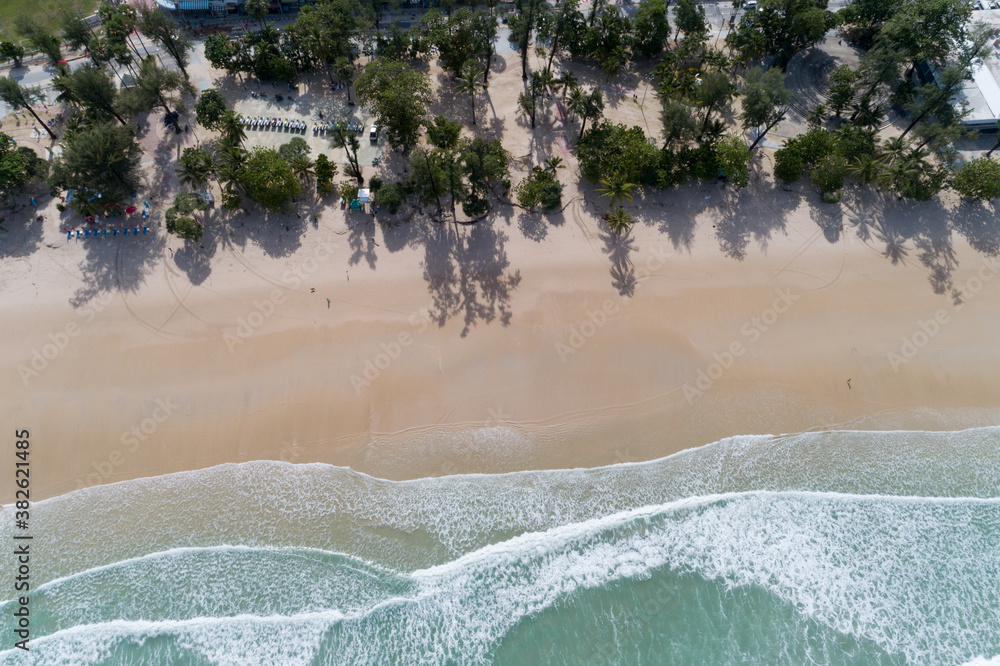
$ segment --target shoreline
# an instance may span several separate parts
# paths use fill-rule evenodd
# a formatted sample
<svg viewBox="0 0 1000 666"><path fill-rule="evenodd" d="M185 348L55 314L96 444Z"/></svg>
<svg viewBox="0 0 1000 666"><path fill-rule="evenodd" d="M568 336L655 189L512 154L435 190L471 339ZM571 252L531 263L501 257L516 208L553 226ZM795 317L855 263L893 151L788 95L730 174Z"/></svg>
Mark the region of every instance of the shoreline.
<svg viewBox="0 0 1000 666"><path fill-rule="evenodd" d="M56 248L37 251L19 276L5 266L3 386L18 398L7 410L7 422L32 429L35 440L69 445L36 448L36 497L51 497L78 487L254 459L331 463L383 478L403 479L461 473L580 467L653 459L730 436L838 428L860 422L872 429L956 429L989 423L1000 395L987 370L999 360L991 344L1000 331L989 309L1000 293L991 277L999 265L955 237L953 283L965 298L935 294L919 261L894 264L847 227L836 243L829 242L810 215L813 204L785 194L798 204L784 219L784 230L733 260L713 229L713 210L699 211L689 244L676 246L653 226L637 225L623 262L610 238L602 252L597 217L580 210L536 243L499 215L492 223L464 230L460 244L468 253L502 259L482 264L420 242L396 243L398 229L351 220L372 235L375 268L356 258L357 244L340 211L304 233L296 252L270 258L254 244L216 250L208 279L197 285L175 263L184 243L169 238L158 255L120 244L122 275L141 262L143 279L134 290L91 299L89 306L71 307L83 277L73 264L87 250L44 233ZM68 342L26 386L19 372L54 336ZM922 344L895 368L889 355L902 354L906 338ZM434 234L435 223L415 220L404 232ZM942 311L947 316L932 336L919 332ZM694 186L670 199L703 197Z"/></svg>

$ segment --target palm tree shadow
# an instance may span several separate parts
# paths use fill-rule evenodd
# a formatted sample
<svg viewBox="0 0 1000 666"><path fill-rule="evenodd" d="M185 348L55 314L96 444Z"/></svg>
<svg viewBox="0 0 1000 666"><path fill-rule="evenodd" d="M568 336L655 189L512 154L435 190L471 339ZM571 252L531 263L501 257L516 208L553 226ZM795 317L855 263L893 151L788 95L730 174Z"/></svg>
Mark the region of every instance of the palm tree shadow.
<svg viewBox="0 0 1000 666"><path fill-rule="evenodd" d="M352 220L349 226L350 233L349 238L349 243L352 253L348 261L349 265L353 266L358 264L364 258L369 268L374 269L376 265L377 257L375 250L375 225L370 215L363 213L351 216L359 219Z"/></svg>
<svg viewBox="0 0 1000 666"><path fill-rule="evenodd" d="M627 232L621 236L617 236L603 226L598 234L605 245L604 252L608 255L611 262L610 274L612 278L612 286L623 296L632 296L636 288L635 270L630 257L635 248L634 238Z"/></svg>
<svg viewBox="0 0 1000 666"><path fill-rule="evenodd" d="M485 220L468 227L460 228L442 223L429 223L425 230L424 242L425 248L424 276L432 299L432 305L429 309L431 318L442 327L450 318L463 315L464 324L461 334L464 338L479 322L490 323L497 318L503 326L509 325L511 317L510 299L521 280L520 272L510 270L505 248L506 236Z"/></svg>

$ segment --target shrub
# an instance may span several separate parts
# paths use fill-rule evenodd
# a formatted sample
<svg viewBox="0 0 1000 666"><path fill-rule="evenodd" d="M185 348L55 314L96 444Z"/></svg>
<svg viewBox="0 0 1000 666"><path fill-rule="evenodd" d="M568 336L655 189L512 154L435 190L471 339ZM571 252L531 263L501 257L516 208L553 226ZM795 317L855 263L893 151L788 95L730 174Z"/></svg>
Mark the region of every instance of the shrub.
<svg viewBox="0 0 1000 666"><path fill-rule="evenodd" d="M377 200L379 204L386 207L390 213L395 213L403 203L406 195L405 187L399 183L387 183L382 185L378 190L378 196Z"/></svg>
<svg viewBox="0 0 1000 666"><path fill-rule="evenodd" d="M790 140L784 147L775 152L775 176L787 183L793 183L799 180L802 176L804 172L804 165L802 157L801 150L795 140Z"/></svg>
<svg viewBox="0 0 1000 666"><path fill-rule="evenodd" d="M348 202L357 199L359 187L356 181L352 180L344 180L339 185L339 192L341 197Z"/></svg>
<svg viewBox="0 0 1000 666"><path fill-rule="evenodd" d="M536 166L529 175L516 186L515 192L519 205L525 208L531 208L540 205L547 210L561 207L561 197L563 186L556 180L551 172L543 168Z"/></svg>
<svg viewBox="0 0 1000 666"><path fill-rule="evenodd" d="M961 196L974 199L988 200L1000 197L1000 161L987 158L976 158L963 165L954 176L952 183L953 187Z"/></svg>
<svg viewBox="0 0 1000 666"><path fill-rule="evenodd" d="M808 167L812 167L820 163L821 160L832 152L834 144L833 137L829 131L819 128L813 128L796 138L799 147L803 163Z"/></svg>
<svg viewBox="0 0 1000 666"><path fill-rule="evenodd" d="M377 193L383 185L383 181L377 177L372 177L369 182L369 187L372 192Z"/></svg>
<svg viewBox="0 0 1000 666"><path fill-rule="evenodd" d="M829 193L838 192L843 188L846 172L846 164L844 158L837 155L826 155L814 168L811 173L811 180L824 194Z"/></svg>
<svg viewBox="0 0 1000 666"><path fill-rule="evenodd" d="M484 214L488 211L490 207L489 203L485 198L479 197L473 194L466 201L462 203L462 209L464 214L470 218L474 218Z"/></svg>
<svg viewBox="0 0 1000 666"><path fill-rule="evenodd" d="M749 162L752 156L741 138L730 135L721 140L716 146L716 153L719 165L723 173L733 185L739 188L746 187L748 183L750 174Z"/></svg>
<svg viewBox="0 0 1000 666"><path fill-rule="evenodd" d="M681 156L687 169L688 174L692 177L707 180L709 179L714 180L718 175L719 165L717 155L713 146L707 144L703 144L696 148L692 149L685 149Z"/></svg>
<svg viewBox="0 0 1000 666"><path fill-rule="evenodd" d="M189 240L198 241L202 238L203 232L202 225L193 218L186 216L182 216L167 221L166 227L168 232L175 234L182 238Z"/></svg>

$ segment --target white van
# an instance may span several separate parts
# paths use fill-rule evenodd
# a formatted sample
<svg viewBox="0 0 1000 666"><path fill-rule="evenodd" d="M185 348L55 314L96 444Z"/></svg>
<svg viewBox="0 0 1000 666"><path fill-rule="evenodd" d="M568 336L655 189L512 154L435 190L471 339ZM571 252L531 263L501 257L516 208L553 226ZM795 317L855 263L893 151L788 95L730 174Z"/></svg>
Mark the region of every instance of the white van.
<svg viewBox="0 0 1000 666"><path fill-rule="evenodd" d="M745 11L755 11L758 4L757 0L748 0L745 4Z"/></svg>

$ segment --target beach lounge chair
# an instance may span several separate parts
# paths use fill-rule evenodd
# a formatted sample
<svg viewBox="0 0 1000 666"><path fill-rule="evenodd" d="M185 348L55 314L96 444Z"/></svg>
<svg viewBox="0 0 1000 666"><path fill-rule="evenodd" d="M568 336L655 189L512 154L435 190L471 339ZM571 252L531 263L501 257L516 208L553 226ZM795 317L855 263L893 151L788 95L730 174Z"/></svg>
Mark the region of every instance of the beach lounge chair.
<svg viewBox="0 0 1000 666"><path fill-rule="evenodd" d="M90 237L90 230L84 230L84 236L85 238Z"/></svg>
<svg viewBox="0 0 1000 666"><path fill-rule="evenodd" d="M113 232L113 236L116 237L119 235L118 229L114 229Z"/></svg>
<svg viewBox="0 0 1000 666"><path fill-rule="evenodd" d="M125 228L123 231L124 235L128 236L130 232L129 228Z"/></svg>
<svg viewBox="0 0 1000 666"><path fill-rule="evenodd" d="M143 229L143 233L144 235L148 233L149 230L147 226L146 228L144 225Z"/></svg>

